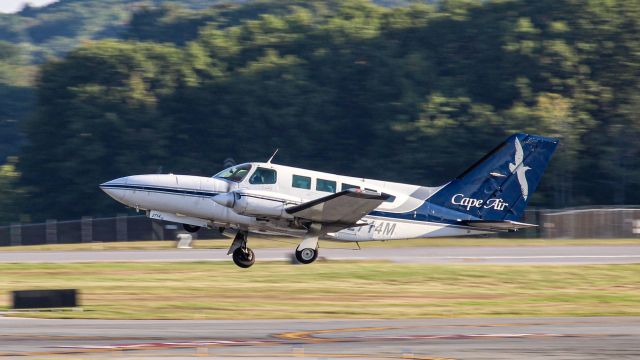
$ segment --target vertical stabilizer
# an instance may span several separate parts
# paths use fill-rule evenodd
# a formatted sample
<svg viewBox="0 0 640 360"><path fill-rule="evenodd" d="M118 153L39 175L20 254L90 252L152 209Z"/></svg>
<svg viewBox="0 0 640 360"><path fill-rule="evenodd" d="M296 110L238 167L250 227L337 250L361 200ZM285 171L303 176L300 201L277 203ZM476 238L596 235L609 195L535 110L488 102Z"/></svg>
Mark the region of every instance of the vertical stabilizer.
<svg viewBox="0 0 640 360"><path fill-rule="evenodd" d="M445 208L443 212L462 219L499 220L518 220L523 216L526 205L531 196L536 189L552 155L558 144L557 139L519 133L511 136L496 148L460 175L444 186L426 201L432 209Z"/></svg>

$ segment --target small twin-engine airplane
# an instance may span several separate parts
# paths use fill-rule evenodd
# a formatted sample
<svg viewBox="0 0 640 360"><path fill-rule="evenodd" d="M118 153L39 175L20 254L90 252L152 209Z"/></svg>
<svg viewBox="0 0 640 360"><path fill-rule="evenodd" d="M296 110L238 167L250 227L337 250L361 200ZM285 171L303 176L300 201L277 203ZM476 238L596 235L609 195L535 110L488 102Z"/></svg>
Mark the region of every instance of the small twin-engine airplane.
<svg viewBox="0 0 640 360"><path fill-rule="evenodd" d="M231 228L238 231L228 252L238 266L245 268L252 266L255 260L254 252L247 246L248 231L270 232L303 237L294 254L299 262L309 265L318 257L318 238L350 242L484 234L502 231L514 231L536 225L518 222L522 217L530 195L534 192L558 143L555 139L519 133L511 136L460 175L443 186L427 187L338 175L273 164L270 159L265 163L256 162L241 164L224 170L210 178L184 175L164 174L137 175L120 178L101 184L100 188L117 201L140 210L145 210L150 218L183 224L185 231L194 232L203 227Z"/></svg>

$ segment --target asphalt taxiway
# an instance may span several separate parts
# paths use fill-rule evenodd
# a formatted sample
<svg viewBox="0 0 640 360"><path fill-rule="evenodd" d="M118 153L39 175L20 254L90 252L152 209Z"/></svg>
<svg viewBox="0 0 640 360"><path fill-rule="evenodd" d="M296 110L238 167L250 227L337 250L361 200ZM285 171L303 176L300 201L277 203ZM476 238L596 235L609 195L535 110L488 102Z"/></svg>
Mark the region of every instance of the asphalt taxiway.
<svg viewBox="0 0 640 360"><path fill-rule="evenodd" d="M320 258L331 260L386 260L395 262L437 264L466 263L491 264L599 264L640 263L640 245L601 245L597 246L522 246L500 247L427 247L403 248L364 248L359 250L320 248ZM163 250L112 251L108 250L78 251L43 251L21 252L0 252L0 263L35 263L48 262L57 263L80 262L157 261L169 262L180 261L230 261L227 251L222 249L169 249ZM270 248L254 250L258 261L278 261L291 259L294 246L290 248Z"/></svg>
<svg viewBox="0 0 640 360"><path fill-rule="evenodd" d="M58 320L0 317L0 357L73 358L185 358L195 356L207 358L288 358L331 359L359 358L376 359L527 359L545 358L562 359L640 359L640 317L542 318L504 318L482 319L474 318L395 320L272 320L250 321L215 320Z"/></svg>

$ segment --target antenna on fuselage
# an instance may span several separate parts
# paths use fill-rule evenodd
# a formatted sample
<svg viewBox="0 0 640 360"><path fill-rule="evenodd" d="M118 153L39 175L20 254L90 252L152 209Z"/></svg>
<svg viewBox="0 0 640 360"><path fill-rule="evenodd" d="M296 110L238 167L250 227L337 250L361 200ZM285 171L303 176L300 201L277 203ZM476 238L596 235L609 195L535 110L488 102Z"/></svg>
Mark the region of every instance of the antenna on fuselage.
<svg viewBox="0 0 640 360"><path fill-rule="evenodd" d="M279 149L276 149L272 156L268 159L267 163L270 164L272 160L275 156L277 153Z"/></svg>

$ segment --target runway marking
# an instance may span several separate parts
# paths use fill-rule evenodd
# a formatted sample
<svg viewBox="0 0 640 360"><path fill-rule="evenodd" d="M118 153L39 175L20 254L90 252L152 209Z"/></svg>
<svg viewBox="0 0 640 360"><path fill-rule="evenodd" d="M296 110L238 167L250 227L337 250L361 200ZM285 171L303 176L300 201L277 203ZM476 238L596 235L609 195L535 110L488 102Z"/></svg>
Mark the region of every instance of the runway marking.
<svg viewBox="0 0 640 360"><path fill-rule="evenodd" d="M346 332L367 331L390 330L397 329L401 329L398 327L360 327L356 328L328 329L318 330L300 331L283 333L274 335L274 337L286 340L300 340L312 342L326 342L328 341L335 342L340 339L319 338L312 336L316 334L331 333Z"/></svg>

